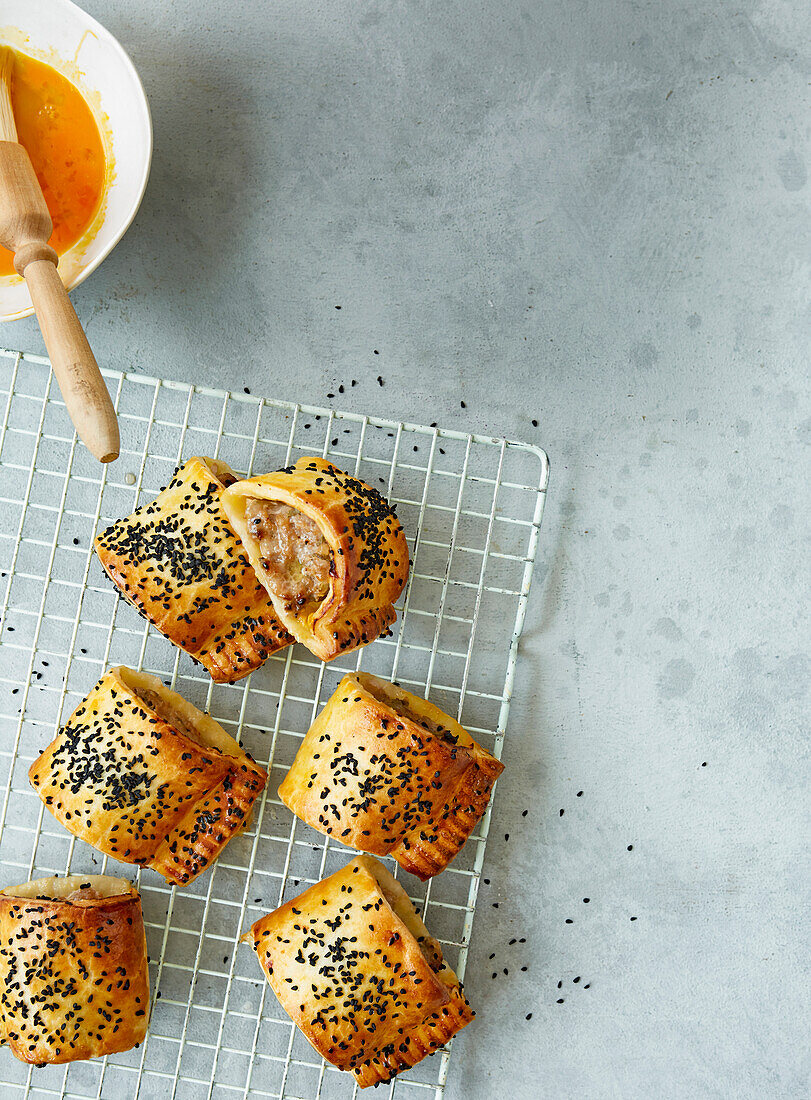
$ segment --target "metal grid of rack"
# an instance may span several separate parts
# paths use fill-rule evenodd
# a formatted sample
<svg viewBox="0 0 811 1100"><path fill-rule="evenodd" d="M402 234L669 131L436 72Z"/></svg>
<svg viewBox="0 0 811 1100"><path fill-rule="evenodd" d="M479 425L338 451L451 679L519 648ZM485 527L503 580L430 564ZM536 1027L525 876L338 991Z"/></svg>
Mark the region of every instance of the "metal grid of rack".
<svg viewBox="0 0 811 1100"><path fill-rule="evenodd" d="M150 959L152 1014L148 1039L135 1051L89 1062L31 1070L0 1049L0 1084L3 1098L42 1097L131 1100L271 1097L280 1100L349 1100L358 1094L351 1077L323 1063L281 1010L249 949L237 942L252 921L344 864L353 853L295 819L275 795L303 735L345 672L362 666L428 697L458 718L490 751L501 754L548 476L546 454L524 444L105 371L121 424L121 458L101 468L71 434L61 396L46 359L0 350L0 644L0 864L6 886L48 874L106 872L136 879L142 896ZM145 623L109 584L91 550L96 530L155 496L182 460L194 454L219 457L244 474L278 468L305 454L321 454L375 486L394 503L408 537L413 566L392 636L325 666L298 645L273 656L261 669L234 685L214 685L200 668ZM169 888L158 875L110 860L72 837L48 815L27 781L27 767L107 667L119 662L156 673L197 705L211 712L269 770L270 778L249 830L231 842L213 868L185 890ZM490 812L449 869L425 885L406 875L408 892L460 976L464 973ZM390 1100L441 1098L450 1058L447 1048L379 1091Z"/></svg>

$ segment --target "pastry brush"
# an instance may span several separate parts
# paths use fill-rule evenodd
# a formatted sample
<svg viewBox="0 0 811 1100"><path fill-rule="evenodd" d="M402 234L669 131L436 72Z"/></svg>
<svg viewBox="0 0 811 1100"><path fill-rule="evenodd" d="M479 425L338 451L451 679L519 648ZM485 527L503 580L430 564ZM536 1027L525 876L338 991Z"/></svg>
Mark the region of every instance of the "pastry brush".
<svg viewBox="0 0 811 1100"><path fill-rule="evenodd" d="M52 232L52 221L28 153L19 143L10 93L10 84L14 61L14 50L0 45L0 243L14 253L14 266L19 275L25 278L52 366L70 416L78 434L90 452L104 464L118 458L120 446L118 424L110 396L79 320L57 270L58 256L48 242Z"/></svg>

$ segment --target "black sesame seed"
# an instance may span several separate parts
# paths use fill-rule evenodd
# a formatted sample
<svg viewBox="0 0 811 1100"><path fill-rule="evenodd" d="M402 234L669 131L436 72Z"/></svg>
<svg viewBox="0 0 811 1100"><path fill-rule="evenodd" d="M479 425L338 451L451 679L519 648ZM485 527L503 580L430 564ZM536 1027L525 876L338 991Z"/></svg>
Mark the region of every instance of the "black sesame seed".
<svg viewBox="0 0 811 1100"><path fill-rule="evenodd" d="M627 847L627 851L632 851L634 846L632 845L634 844L629 844Z"/></svg>
<svg viewBox="0 0 811 1100"><path fill-rule="evenodd" d="M582 899L584 903L588 904L590 902L590 898L586 897L585 897Z"/></svg>
<svg viewBox="0 0 811 1100"><path fill-rule="evenodd" d="M531 1012L526 1015L526 1020L531 1020L532 1018L532 1014Z"/></svg>

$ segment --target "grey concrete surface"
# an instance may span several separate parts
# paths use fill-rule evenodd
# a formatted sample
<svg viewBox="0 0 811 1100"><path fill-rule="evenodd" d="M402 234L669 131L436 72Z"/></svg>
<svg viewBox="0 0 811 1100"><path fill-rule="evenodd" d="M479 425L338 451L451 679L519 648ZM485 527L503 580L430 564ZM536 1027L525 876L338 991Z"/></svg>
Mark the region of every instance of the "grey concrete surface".
<svg viewBox="0 0 811 1100"><path fill-rule="evenodd" d="M804 841L806 654L807 393L809 257L809 8L800 0L704 4L675 0L481 0L389 3L87 0L86 6L126 44L143 76L155 119L155 157L149 189L135 224L112 256L73 297L101 361L112 366L317 403L349 376L360 379L342 407L524 439L544 445L552 461L551 490L498 796L467 982L480 1017L456 1042L447 1100L808 1096ZM4 327L7 346L43 350L33 321Z"/></svg>

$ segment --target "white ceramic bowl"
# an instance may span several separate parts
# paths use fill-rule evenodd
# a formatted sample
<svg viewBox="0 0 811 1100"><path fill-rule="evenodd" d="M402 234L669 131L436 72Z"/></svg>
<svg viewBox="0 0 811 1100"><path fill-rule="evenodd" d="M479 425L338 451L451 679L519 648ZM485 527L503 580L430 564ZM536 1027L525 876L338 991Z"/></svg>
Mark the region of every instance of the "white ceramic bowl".
<svg viewBox="0 0 811 1100"><path fill-rule="evenodd" d="M135 216L147 184L152 152L152 128L147 100L136 70L118 41L92 17L68 0L3 0L0 10L0 41L55 67L79 87L95 113L112 169L98 216L82 239L60 257L59 271L68 290L79 284L96 268L118 242ZM33 311L25 282L15 275L0 278L0 320L7 321L30 315Z"/></svg>

